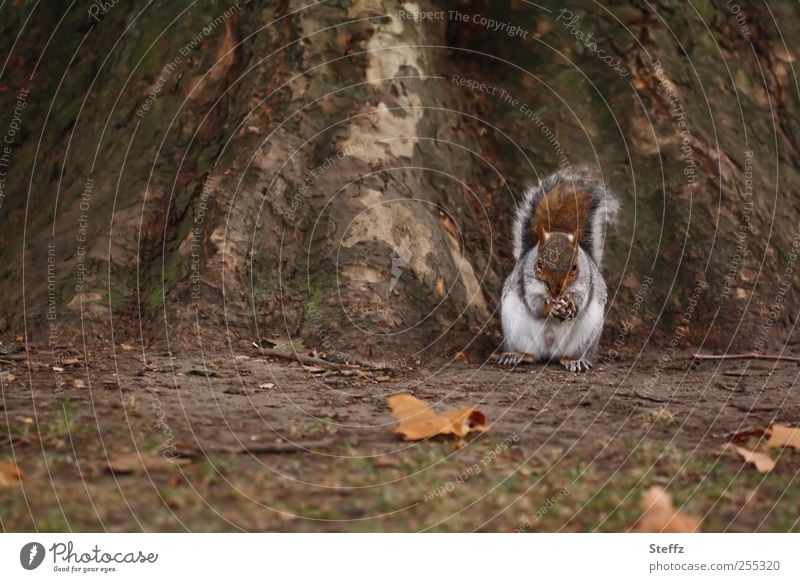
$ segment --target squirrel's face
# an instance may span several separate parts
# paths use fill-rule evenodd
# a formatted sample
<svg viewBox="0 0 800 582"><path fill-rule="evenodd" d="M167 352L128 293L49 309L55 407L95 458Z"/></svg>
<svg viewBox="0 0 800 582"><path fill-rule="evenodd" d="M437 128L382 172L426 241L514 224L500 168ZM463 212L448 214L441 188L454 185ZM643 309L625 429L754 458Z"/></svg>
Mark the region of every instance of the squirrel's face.
<svg viewBox="0 0 800 582"><path fill-rule="evenodd" d="M550 294L554 298L560 296L562 292L569 288L578 276L578 260L577 243L574 235L563 233L548 233L540 238L539 251L534 274L537 279L545 284Z"/></svg>

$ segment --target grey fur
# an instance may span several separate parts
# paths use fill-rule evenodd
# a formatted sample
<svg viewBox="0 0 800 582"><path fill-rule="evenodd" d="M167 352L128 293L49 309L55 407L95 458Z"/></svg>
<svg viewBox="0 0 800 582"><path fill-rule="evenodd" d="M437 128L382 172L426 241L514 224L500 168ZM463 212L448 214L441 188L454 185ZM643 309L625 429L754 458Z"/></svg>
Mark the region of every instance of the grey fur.
<svg viewBox="0 0 800 582"><path fill-rule="evenodd" d="M599 269L601 265L606 225L612 223L619 209L619 204L615 197L605 186L596 173L584 167L569 167L556 172L527 189L519 206L513 226L513 253L516 260L538 243L530 230L530 224L536 207L543 196L557 186L566 184L589 193L592 198L589 219L592 225L582 233L580 245L594 261Z"/></svg>

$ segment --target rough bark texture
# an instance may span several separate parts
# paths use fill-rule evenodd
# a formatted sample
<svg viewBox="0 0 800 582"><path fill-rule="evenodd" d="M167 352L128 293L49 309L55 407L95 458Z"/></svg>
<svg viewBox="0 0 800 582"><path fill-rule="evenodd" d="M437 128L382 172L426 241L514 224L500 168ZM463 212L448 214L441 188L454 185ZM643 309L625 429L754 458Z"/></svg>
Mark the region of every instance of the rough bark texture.
<svg viewBox="0 0 800 582"><path fill-rule="evenodd" d="M408 2L366 0L319 3L283 2L118 3L93 19L84 7L53 1L45 8L14 1L0 9L5 66L0 77L1 129L10 139L2 202L0 310L12 331L66 343L82 333L146 338L191 343L298 337L309 347L412 358L424 350L448 351L475 336L490 344L499 342L496 309L503 278L511 269L510 219L525 184L566 164L594 164L621 199L624 214L607 239L605 267L611 300L607 339L643 337L653 329L662 341L761 349L786 338L795 320L798 284L793 262L798 240L800 148L796 139L800 107L791 40L800 32L797 3L751 3L736 13L727 2L577 2L565 13L556 1ZM407 12L441 10L444 14L414 21ZM475 15L520 27L494 29Z"/></svg>

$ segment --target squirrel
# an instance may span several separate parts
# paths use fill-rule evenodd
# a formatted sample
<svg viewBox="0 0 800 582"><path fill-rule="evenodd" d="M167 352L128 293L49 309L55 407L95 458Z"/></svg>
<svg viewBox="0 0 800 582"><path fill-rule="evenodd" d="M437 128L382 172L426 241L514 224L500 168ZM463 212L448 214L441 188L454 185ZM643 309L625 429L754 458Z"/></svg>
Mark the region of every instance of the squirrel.
<svg viewBox="0 0 800 582"><path fill-rule="evenodd" d="M498 364L513 366L522 361L559 361L569 372L581 372L590 369L597 353L604 320L607 289L600 271L606 225L611 222L619 209L619 203L594 173L584 168L566 168L553 174L527 190L518 208L513 230L513 255L517 263L502 288L501 317L503 336L503 350L498 359Z"/></svg>

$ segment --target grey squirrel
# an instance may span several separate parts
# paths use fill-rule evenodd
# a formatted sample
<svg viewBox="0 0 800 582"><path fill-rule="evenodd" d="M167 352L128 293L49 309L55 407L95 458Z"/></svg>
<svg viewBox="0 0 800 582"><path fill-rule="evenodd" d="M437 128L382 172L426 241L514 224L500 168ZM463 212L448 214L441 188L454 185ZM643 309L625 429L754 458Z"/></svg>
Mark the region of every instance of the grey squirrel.
<svg viewBox="0 0 800 582"><path fill-rule="evenodd" d="M558 171L527 190L517 212L513 230L513 249L516 265L504 284L501 303L501 317L504 340L503 352L498 359L500 365L517 365L521 360L558 361L573 373L590 369L596 354L603 326L607 289L600 270L606 226L619 211L619 203L594 174L585 168L569 168Z"/></svg>

